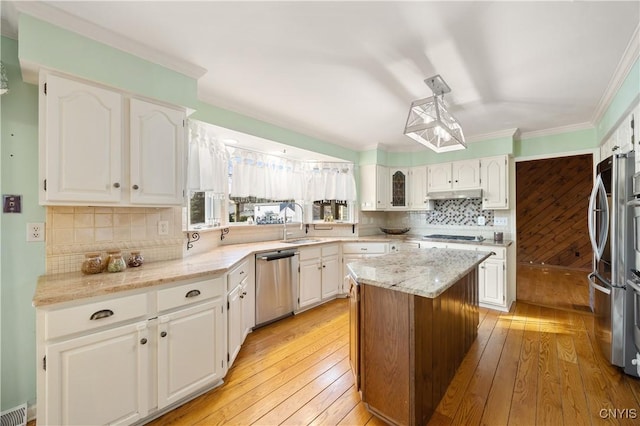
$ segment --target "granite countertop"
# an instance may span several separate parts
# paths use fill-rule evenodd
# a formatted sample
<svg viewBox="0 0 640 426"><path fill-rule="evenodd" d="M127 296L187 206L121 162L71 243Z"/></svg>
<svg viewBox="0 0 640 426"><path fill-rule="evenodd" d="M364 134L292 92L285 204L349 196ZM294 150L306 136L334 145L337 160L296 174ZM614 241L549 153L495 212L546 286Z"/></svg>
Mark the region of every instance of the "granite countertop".
<svg viewBox="0 0 640 426"><path fill-rule="evenodd" d="M308 237L314 241L295 244L295 238L289 244L278 240L221 246L206 253L194 255L175 260L146 263L137 268L129 268L119 273L103 273L92 275L85 275L80 272L44 275L39 277L32 303L34 307L39 307L93 297L108 295L123 291L139 289L199 277L220 275L228 271L247 256L266 251L281 250L340 242L386 242L415 240L416 236L389 236L382 234L369 236L324 238Z"/></svg>
<svg viewBox="0 0 640 426"><path fill-rule="evenodd" d="M349 271L359 284L364 284L391 289L415 295L432 298L437 297L489 257L492 253L467 250L427 248L429 249L411 249L374 258L366 259L348 264Z"/></svg>
<svg viewBox="0 0 640 426"><path fill-rule="evenodd" d="M108 295L124 291L144 288L199 277L220 275L228 271L247 256L266 251L293 249L300 247L351 241L388 241L382 236L365 237L311 238L315 241L296 244L277 241L270 241L222 246L203 254L192 255L175 260L146 263L137 268L127 268L124 272L114 273L105 272L93 275L85 275L79 272L43 275L39 277L32 302L33 307L39 307L93 297Z"/></svg>

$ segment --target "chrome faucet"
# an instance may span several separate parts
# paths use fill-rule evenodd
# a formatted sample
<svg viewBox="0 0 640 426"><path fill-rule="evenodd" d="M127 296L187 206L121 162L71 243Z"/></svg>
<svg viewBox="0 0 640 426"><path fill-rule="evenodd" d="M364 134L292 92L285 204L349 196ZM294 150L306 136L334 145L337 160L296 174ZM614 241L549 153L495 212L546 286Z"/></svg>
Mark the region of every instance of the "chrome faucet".
<svg viewBox="0 0 640 426"><path fill-rule="evenodd" d="M300 204L296 202L291 202L286 204L288 205L285 207L284 218L283 241L287 241L287 214L286 216L288 206L293 204L293 209L295 213L295 207L296 205L300 207L301 213L302 214L301 227L300 229L302 229L304 222L304 210L301 204Z"/></svg>

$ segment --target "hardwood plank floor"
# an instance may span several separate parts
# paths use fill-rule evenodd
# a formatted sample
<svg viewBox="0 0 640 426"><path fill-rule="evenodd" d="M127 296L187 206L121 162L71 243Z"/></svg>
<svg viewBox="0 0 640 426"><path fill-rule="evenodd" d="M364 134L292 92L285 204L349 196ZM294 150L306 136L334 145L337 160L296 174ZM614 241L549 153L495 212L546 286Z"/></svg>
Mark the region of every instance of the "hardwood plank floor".
<svg viewBox="0 0 640 426"><path fill-rule="evenodd" d="M524 268L522 294L530 300L519 300L509 313L505 313L481 308L478 337L464 359L428 425L631 425L640 423L640 381L609 365L599 352L592 332L593 318L583 307L588 304L588 295L581 272L535 267ZM383 423L367 411L355 390L348 364L348 323L347 300L341 299L258 330L249 335L223 385L153 421L150 425L208 425L221 424L244 425L379 425Z"/></svg>

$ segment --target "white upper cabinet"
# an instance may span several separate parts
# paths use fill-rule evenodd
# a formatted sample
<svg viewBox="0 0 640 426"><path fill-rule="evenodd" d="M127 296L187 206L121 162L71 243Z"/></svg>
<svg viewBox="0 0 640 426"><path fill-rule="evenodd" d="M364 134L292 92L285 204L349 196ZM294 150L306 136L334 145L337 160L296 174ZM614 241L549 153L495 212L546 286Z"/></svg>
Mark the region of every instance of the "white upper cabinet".
<svg viewBox="0 0 640 426"><path fill-rule="evenodd" d="M409 210L423 210L429 208L429 203L426 199L427 191L427 166L421 166L417 167L413 167L409 169Z"/></svg>
<svg viewBox="0 0 640 426"><path fill-rule="evenodd" d="M489 157L481 159L481 178L483 194L482 195L482 209L509 209L508 174L508 156L504 155L503 156Z"/></svg>
<svg viewBox="0 0 640 426"><path fill-rule="evenodd" d="M473 159L446 163L434 164L428 166L428 187L429 191L435 191L457 189L475 189L480 188L480 159Z"/></svg>
<svg viewBox="0 0 640 426"><path fill-rule="evenodd" d="M185 159L185 111L135 99L130 100L129 117L124 114L126 99L121 93L51 74L42 74L41 79L40 102L40 203L45 205L160 206L183 205Z"/></svg>
<svg viewBox="0 0 640 426"><path fill-rule="evenodd" d="M390 168L389 171L390 198L389 207L391 209L401 209L406 210L408 206L410 182L409 181L409 172L407 168Z"/></svg>
<svg viewBox="0 0 640 426"><path fill-rule="evenodd" d="M53 204L57 202L88 202L115 203L121 200L123 178L121 157L123 149L123 125L122 120L123 100L121 94L49 74L41 85L40 96L40 173L42 179L40 183L40 204Z"/></svg>
<svg viewBox="0 0 640 426"><path fill-rule="evenodd" d="M389 182L389 170L387 167L378 165L365 165L360 167L360 203L362 211L386 210L389 206L389 197L390 193Z"/></svg>
<svg viewBox="0 0 640 426"><path fill-rule="evenodd" d="M475 189L480 187L480 159L473 159L471 160L457 161L452 163L452 189Z"/></svg>
<svg viewBox="0 0 640 426"><path fill-rule="evenodd" d="M131 99L130 106L130 155L131 163L130 180L131 204L160 205L183 205L184 169L184 128L185 112L135 99Z"/></svg>

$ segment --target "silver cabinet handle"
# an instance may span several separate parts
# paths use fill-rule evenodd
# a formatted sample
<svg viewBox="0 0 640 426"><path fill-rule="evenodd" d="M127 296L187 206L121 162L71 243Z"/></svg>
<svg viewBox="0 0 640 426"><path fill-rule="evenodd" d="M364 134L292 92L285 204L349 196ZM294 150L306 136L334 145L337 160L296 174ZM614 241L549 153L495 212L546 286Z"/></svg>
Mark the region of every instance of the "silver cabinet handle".
<svg viewBox="0 0 640 426"><path fill-rule="evenodd" d="M104 309L93 313L90 317L90 320L98 320L103 318L107 318L114 315L113 311L108 309Z"/></svg>
<svg viewBox="0 0 640 426"><path fill-rule="evenodd" d="M187 298L196 297L200 295L201 293L199 290L195 289L196 290L192 290L186 293L185 297Z"/></svg>

